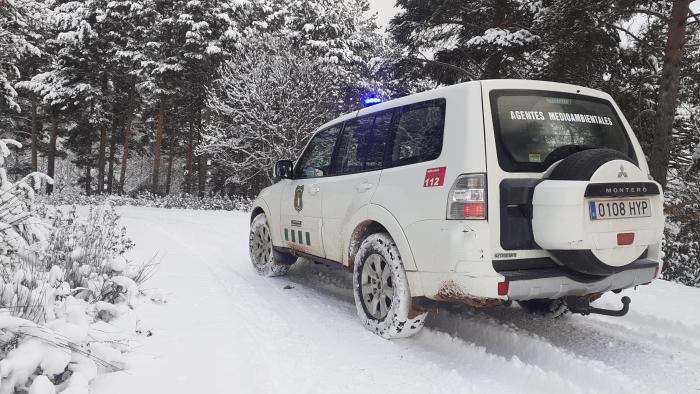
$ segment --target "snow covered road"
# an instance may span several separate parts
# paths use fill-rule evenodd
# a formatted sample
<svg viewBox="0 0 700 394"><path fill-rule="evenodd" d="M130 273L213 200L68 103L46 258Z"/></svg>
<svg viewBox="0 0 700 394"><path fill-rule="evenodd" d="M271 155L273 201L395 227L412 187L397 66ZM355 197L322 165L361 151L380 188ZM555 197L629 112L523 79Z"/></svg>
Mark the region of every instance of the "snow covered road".
<svg viewBox="0 0 700 394"><path fill-rule="evenodd" d="M630 392L700 392L700 290L661 281L620 295L608 294L598 304L618 306L621 295L632 297L631 312L624 318L574 316L554 321L528 316L515 306L478 310L465 307L433 314L419 336L388 342L364 330L356 317L351 288L351 275L340 268L305 262L296 265L286 278L263 278L256 275L249 262L247 249L248 214L235 212L192 211L121 207L122 220L137 245L132 257L146 261L158 251L161 264L153 279L145 287L161 288L169 294L167 305L147 304L138 309L146 325L151 327L154 335L135 344L130 370L100 376L91 384L95 393L386 393Z"/></svg>

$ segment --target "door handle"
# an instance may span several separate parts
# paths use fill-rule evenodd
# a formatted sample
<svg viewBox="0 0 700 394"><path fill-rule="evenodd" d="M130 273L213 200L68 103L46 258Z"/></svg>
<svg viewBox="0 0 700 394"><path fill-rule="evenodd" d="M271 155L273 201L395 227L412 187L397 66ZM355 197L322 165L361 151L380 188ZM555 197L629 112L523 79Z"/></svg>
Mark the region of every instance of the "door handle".
<svg viewBox="0 0 700 394"><path fill-rule="evenodd" d="M363 193L368 191L374 187L374 185L365 180L364 181L356 186L356 190L360 193Z"/></svg>
<svg viewBox="0 0 700 394"><path fill-rule="evenodd" d="M315 195L319 193L320 191L320 187L316 184L314 184L310 186L309 192L311 195Z"/></svg>

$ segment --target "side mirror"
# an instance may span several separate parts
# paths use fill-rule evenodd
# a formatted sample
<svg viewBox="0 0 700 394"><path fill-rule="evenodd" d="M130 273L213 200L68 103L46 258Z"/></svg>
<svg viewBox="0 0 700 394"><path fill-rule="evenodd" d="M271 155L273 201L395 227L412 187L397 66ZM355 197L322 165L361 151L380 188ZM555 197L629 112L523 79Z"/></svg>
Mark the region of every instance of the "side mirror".
<svg viewBox="0 0 700 394"><path fill-rule="evenodd" d="M273 174L275 179L279 180L280 179L293 179L293 165L292 161L288 160L278 160L275 165Z"/></svg>

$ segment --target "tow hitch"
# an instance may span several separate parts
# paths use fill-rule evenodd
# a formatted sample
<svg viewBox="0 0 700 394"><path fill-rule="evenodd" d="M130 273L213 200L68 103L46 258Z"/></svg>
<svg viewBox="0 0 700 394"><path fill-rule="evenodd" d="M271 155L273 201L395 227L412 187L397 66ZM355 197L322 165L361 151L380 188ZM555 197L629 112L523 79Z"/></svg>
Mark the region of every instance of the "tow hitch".
<svg viewBox="0 0 700 394"><path fill-rule="evenodd" d="M621 310L610 310L591 307L588 299L583 297L566 297L566 303L569 309L572 313L576 313L584 315L597 314L611 316L623 316L627 314L629 310L629 305L631 301L630 297L624 296L621 300L623 305Z"/></svg>

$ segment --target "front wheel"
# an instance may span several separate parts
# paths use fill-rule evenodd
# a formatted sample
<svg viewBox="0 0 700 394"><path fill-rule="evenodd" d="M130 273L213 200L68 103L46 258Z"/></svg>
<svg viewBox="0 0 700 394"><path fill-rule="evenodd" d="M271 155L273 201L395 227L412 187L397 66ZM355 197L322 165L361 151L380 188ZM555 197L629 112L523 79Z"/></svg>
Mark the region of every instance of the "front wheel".
<svg viewBox="0 0 700 394"><path fill-rule="evenodd" d="M293 259L283 258L280 252L275 251L272 243L270 230L265 213L261 213L252 220L249 239L249 249L251 261L258 274L269 277L285 275L288 271L290 266L290 261L293 262Z"/></svg>
<svg viewBox="0 0 700 394"><path fill-rule="evenodd" d="M361 245L355 258L353 281L353 290L358 315L367 329L386 339L407 337L416 333L423 327L427 313L415 313L413 309L409 286L403 264L398 249L390 236L384 232L368 236Z"/></svg>

